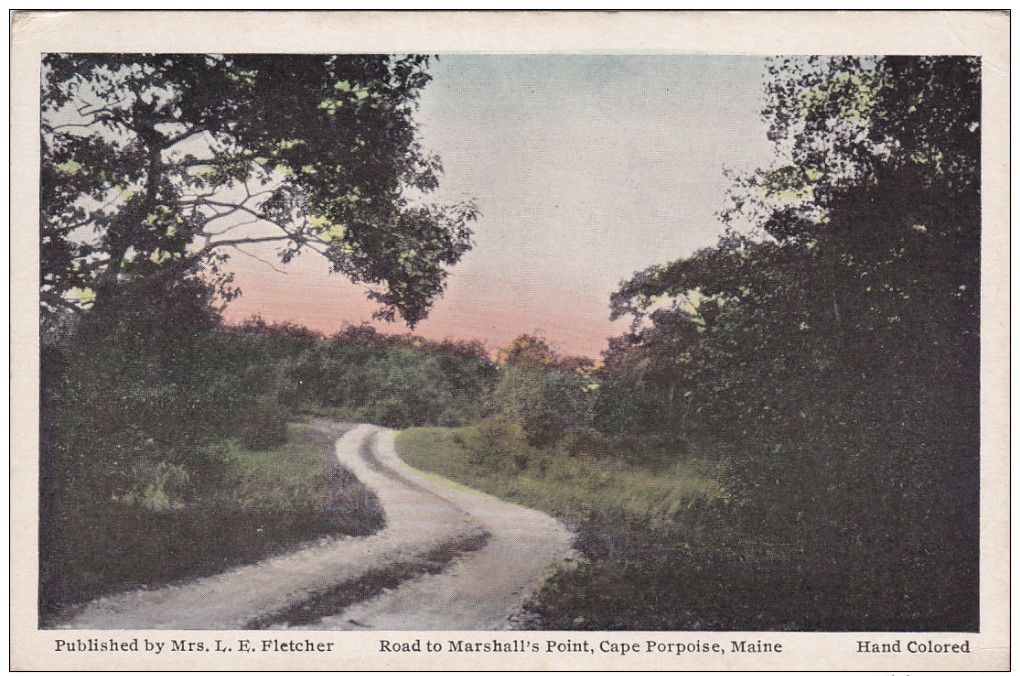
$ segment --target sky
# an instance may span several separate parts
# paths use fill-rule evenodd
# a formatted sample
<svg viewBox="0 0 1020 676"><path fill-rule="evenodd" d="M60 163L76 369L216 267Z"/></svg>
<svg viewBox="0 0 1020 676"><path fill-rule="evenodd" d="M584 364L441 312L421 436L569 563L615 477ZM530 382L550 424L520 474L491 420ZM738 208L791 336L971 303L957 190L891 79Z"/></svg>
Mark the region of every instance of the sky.
<svg viewBox="0 0 1020 676"><path fill-rule="evenodd" d="M445 172L434 198L444 203L475 199L482 213L474 228L474 247L450 272L447 290L414 332L430 338L480 339L493 351L523 332L539 334L562 353L598 357L608 337L626 332L626 320L609 322L609 295L636 271L688 255L713 243L723 229L716 214L727 206L725 168L746 171L769 164L770 149L760 117L764 63L759 57L691 55L446 55L430 65L431 83L424 89L417 114L423 147L440 155ZM370 320L375 305L343 277L328 274L325 262L310 254L276 271L256 259L234 254L231 265L243 294L225 313L230 322L258 313L269 321L293 321L330 334L346 324ZM379 330L406 333L406 325L378 322Z"/></svg>

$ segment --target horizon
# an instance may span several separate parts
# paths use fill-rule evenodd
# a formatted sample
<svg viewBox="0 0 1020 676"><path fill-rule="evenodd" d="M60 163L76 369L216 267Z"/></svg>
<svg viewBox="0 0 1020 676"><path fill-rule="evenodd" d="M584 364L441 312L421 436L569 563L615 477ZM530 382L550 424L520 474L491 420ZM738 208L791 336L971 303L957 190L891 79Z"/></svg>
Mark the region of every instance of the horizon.
<svg viewBox="0 0 1020 676"><path fill-rule="evenodd" d="M625 321L609 322L609 294L637 271L683 257L714 243L724 229L716 214L727 206L725 169L751 171L769 162L771 150L761 117L764 58L753 56L659 55L442 55L428 67L433 80L424 88L416 116L423 148L440 156L444 169L439 188L427 198L444 203L475 199L482 212L474 228L474 247L450 270L445 292L413 331L401 321L389 323L371 319L377 306L343 276L329 274L325 261L304 255L277 271L265 263L274 256L272 249L252 247L248 256L233 255L228 266L243 294L228 306L223 317L233 324L257 314L269 322L292 322L329 335L347 324L369 323L381 332L419 335L428 339L480 340L492 352L522 333L539 335L560 353L598 358L612 336L626 332Z"/></svg>

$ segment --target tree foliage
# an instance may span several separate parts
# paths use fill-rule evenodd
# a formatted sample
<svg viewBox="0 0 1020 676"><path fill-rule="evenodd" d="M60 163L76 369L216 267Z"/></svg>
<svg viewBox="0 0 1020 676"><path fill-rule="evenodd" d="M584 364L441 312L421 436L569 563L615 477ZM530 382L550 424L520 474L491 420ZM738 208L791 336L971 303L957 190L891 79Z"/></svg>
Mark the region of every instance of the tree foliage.
<svg viewBox="0 0 1020 676"><path fill-rule="evenodd" d="M918 598L931 591L924 580L939 575L956 585L954 622L971 627L976 620L979 300L980 278L980 71L977 59L956 57L780 58L771 62L764 116L776 149L776 164L735 180L732 208L721 215L730 228L717 245L689 257L639 272L612 296L613 317L631 316L633 330L615 341L606 356L606 373L642 388L674 388L688 395L692 421L715 428L732 441L727 459L733 504L744 505L763 541L781 540L855 580L896 594L899 611L923 626L944 626ZM869 551L867 562L847 555L849 551Z"/></svg>
<svg viewBox="0 0 1020 676"><path fill-rule="evenodd" d="M42 60L41 287L44 313L100 302L128 278L157 274L219 280L219 296L229 298L232 290L221 268L229 251L259 256L263 246L272 246L283 263L308 250L325 257L333 270L369 287L369 295L381 304L379 315L392 320L398 313L410 326L421 320L444 285L447 270L470 248L470 223L477 214L472 204L434 205L425 198L439 184L440 160L421 149L412 115L421 89L428 82L427 57L359 55L46 54Z"/></svg>
<svg viewBox="0 0 1020 676"><path fill-rule="evenodd" d="M557 361L557 356L545 340L540 337L527 334L520 334L507 345L499 350L497 356L497 361L510 366L534 369L543 369L551 367Z"/></svg>
<svg viewBox="0 0 1020 676"><path fill-rule="evenodd" d="M863 63L858 59L782 59L773 63L766 112L779 158L790 162L744 178L733 194L734 207L723 216L731 223L751 215L757 228L750 236L731 230L716 246L691 257L642 271L623 284L612 298L613 317L631 315L634 331L618 340L607 355L607 366L622 368L635 379L664 378L688 388L720 387L732 405L751 405L757 397L732 399L740 382L755 390L751 375L770 363L781 371L808 363L817 373L855 372L902 368L922 352L949 379L972 380L978 328L980 196L979 72L973 59L890 57ZM654 376L640 373L642 360L656 365ZM727 363L732 370L726 377L717 371Z"/></svg>
<svg viewBox="0 0 1020 676"><path fill-rule="evenodd" d="M500 366L501 376L490 394L492 413L520 427L527 442L535 447L549 446L561 439L568 430L590 428L592 417L592 401L597 382L591 377L594 367L590 359L560 355L540 335L520 334L497 352L497 362Z"/></svg>

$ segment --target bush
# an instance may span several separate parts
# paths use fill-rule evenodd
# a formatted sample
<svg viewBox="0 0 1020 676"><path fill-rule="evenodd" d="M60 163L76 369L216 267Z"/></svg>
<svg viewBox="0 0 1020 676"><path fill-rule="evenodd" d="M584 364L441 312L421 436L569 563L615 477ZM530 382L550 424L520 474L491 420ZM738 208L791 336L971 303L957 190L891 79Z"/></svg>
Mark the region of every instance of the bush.
<svg viewBox="0 0 1020 676"><path fill-rule="evenodd" d="M373 343L355 342L348 335L344 342L333 340L317 345L283 363L283 381L293 383L295 400L306 405L340 408L359 420L397 427L428 424L466 424L481 413L481 404L496 373L488 361L397 346L381 346Z"/></svg>
<svg viewBox="0 0 1020 676"><path fill-rule="evenodd" d="M466 446L471 449L471 462L482 467L492 470L502 470L513 474L526 469L530 460L530 454L528 441L523 429L520 425L502 417L495 417L485 419L468 428L463 437Z"/></svg>
<svg viewBox="0 0 1020 676"><path fill-rule="evenodd" d="M671 411L667 404L667 398L654 391L607 379L600 383L592 404L593 427L606 434L618 434L623 433L638 434L664 430L675 425Z"/></svg>
<svg viewBox="0 0 1020 676"><path fill-rule="evenodd" d="M166 462L160 462L151 473L151 479L145 486L138 501L141 506L152 511L165 511L181 507L185 504L183 497L189 485L189 476L187 471L180 467Z"/></svg>
<svg viewBox="0 0 1020 676"><path fill-rule="evenodd" d="M596 385L592 378L574 373L523 367L503 366L501 378L494 390L492 398L493 413L514 421L520 425L526 436L528 443L535 447L545 447L553 445L569 431L587 429L591 426L591 404Z"/></svg>
<svg viewBox="0 0 1020 676"><path fill-rule="evenodd" d="M287 422L290 416L289 411L267 397L261 397L251 411L254 416L240 427L240 441L248 448L252 450L269 450L285 442L287 438Z"/></svg>

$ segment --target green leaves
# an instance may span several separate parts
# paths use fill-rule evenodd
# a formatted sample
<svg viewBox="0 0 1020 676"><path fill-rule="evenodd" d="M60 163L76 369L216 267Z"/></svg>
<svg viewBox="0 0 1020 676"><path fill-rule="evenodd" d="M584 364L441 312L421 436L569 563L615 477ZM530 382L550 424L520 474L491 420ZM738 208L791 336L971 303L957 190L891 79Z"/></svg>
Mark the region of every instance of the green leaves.
<svg viewBox="0 0 1020 676"><path fill-rule="evenodd" d="M980 288L980 78L975 59L943 57L777 59L773 64L766 113L780 164L739 180L733 191L734 208L722 217L733 229L712 249L637 273L611 297L613 317L632 316L632 332L613 341L603 372L636 389L626 394L636 410L642 393L690 392L690 416L676 419L731 439L727 485L740 509L736 516L768 538L819 553L847 575L867 579L875 573L847 563L850 552L892 572L881 593L922 595L906 570L941 569L972 587L977 535L979 304L975 289ZM976 597L960 600L960 616L975 617ZM928 627L947 620L939 609L929 608ZM749 234L735 234L743 220L755 227ZM696 305L688 301L696 293L705 299ZM810 534L826 533L822 544Z"/></svg>
<svg viewBox="0 0 1020 676"><path fill-rule="evenodd" d="M426 196L439 185L440 161L421 149L412 115L417 96L428 80L426 57L374 55L185 55L47 54L43 61L43 232L52 244L43 253L44 304L70 303L71 281L61 272L86 258L78 243L86 241L105 256L93 260L98 277L108 286L123 278L127 260L167 261L163 251L178 255L178 268L210 274L213 257L235 248L252 254L273 245L284 263L305 249L325 255L339 272L369 286L369 295L383 304L379 314L392 319L399 315L411 325L422 319L445 284L446 271L470 248L470 224L478 214L473 204L448 205L428 204ZM88 227L92 237L74 229ZM237 231L244 219L250 227Z"/></svg>

